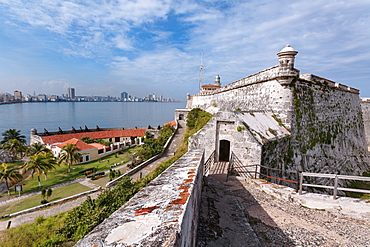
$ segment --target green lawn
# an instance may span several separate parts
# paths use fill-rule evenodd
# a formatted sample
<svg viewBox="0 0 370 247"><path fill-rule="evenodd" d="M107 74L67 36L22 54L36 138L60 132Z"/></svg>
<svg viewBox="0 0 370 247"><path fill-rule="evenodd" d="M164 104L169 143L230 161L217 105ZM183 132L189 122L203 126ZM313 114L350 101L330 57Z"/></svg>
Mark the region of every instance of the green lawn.
<svg viewBox="0 0 370 247"><path fill-rule="evenodd" d="M105 187L108 182L110 181L109 178L109 176L107 172L103 177L95 180L90 180L90 183L93 183L99 186L104 187ZM128 171L128 167L127 166L123 166L120 168L119 169L121 173L121 175Z"/></svg>
<svg viewBox="0 0 370 247"><path fill-rule="evenodd" d="M68 169L66 165L57 166L55 170L49 171L47 175L47 180L45 180L45 176L41 175L41 183L44 189L54 185L73 180L80 177L84 177L84 174L81 174L78 172L88 168L95 167L97 172L109 170L111 165L122 162L125 163L129 161L129 157L141 147L134 147L134 148L124 151L123 154L114 154L110 155L98 160L83 164L73 165L71 168L71 173L67 173ZM21 193L26 193L34 191L40 191L43 189L38 186L37 175L32 178L30 177L22 182L23 186L23 192ZM14 188L11 189L12 197L18 194L14 192ZM1 195L3 196L7 196L7 192Z"/></svg>
<svg viewBox="0 0 370 247"><path fill-rule="evenodd" d="M0 216L17 212L30 208L40 205L42 203L40 203L43 198L42 198L41 194L33 196L20 201L11 203L0 207ZM52 194L48 201L53 201L68 197L73 195L81 193L92 189L81 184L79 183L74 183L60 188L58 188L52 191Z"/></svg>

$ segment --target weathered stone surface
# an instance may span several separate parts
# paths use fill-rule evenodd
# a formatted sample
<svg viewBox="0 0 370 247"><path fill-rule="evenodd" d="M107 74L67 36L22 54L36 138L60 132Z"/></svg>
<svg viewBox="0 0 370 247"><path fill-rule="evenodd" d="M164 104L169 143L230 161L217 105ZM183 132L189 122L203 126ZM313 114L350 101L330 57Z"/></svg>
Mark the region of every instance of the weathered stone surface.
<svg viewBox="0 0 370 247"><path fill-rule="evenodd" d="M225 140L230 142L230 150L245 164L261 164L261 159L262 145L267 142L291 135L289 131L275 120L273 112L246 112L236 111L232 112L224 111L219 111L207 124L206 126L190 138L189 150L204 147L205 151L205 157L208 158L214 150L216 153L216 161L218 161L221 147L220 141ZM252 171L256 171L254 167Z"/></svg>
<svg viewBox="0 0 370 247"><path fill-rule="evenodd" d="M220 141L224 139L230 142L230 152L234 152L245 164L260 164L285 171L302 171L320 173L332 173L352 175L359 175L370 169L369 156L366 139L370 144L370 102L363 102L361 108L358 90L312 74L299 75L299 70L294 69L294 56L296 52L289 46L289 50L278 53L279 59L279 65L270 68L229 84L211 93L203 94L198 94L188 97L188 108L198 107L215 114L214 118L200 131L191 139L190 147L206 148L206 158L216 149L215 160L219 159L219 151ZM280 135L271 127L271 134L276 134L276 138L271 139L262 131L253 131L253 118L247 114L244 115L245 120L235 116L235 111L253 113L254 115L263 114L273 115L275 120L291 134ZM280 173L275 176L296 180L296 175ZM238 126L245 126L246 129L237 130ZM326 183L326 179L318 179L320 183ZM264 122L261 118L258 122Z"/></svg>
<svg viewBox="0 0 370 247"><path fill-rule="evenodd" d="M128 202L97 227L84 238L77 243L76 246L153 246L195 246L201 189L203 174L203 150L192 150L186 154L138 193Z"/></svg>
<svg viewBox="0 0 370 247"><path fill-rule="evenodd" d="M366 98L363 98L361 102L362 114L364 125L366 139L368 147L370 147L370 99Z"/></svg>

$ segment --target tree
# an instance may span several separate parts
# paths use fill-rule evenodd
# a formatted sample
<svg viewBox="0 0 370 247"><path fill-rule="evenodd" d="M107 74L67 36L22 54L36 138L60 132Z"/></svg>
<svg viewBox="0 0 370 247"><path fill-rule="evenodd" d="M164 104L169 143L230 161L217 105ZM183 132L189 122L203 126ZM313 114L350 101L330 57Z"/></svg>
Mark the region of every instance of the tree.
<svg viewBox="0 0 370 247"><path fill-rule="evenodd" d="M44 187L41 192L41 195L43 199L41 202L43 204L48 203L48 199L52 194L52 190L50 187L47 191ZM46 200L45 198L46 196Z"/></svg>
<svg viewBox="0 0 370 247"><path fill-rule="evenodd" d="M22 144L26 144L26 138L25 136L20 134L21 131L19 130L14 129L10 129L2 133L3 139L0 143L1 144L3 144L9 141L14 139L19 140Z"/></svg>
<svg viewBox="0 0 370 247"><path fill-rule="evenodd" d="M52 190L53 189L49 188L46 193L46 195L47 201L48 199L52 194Z"/></svg>
<svg viewBox="0 0 370 247"><path fill-rule="evenodd" d="M80 140L86 143L94 143L94 140L92 138L88 137L82 137Z"/></svg>
<svg viewBox="0 0 370 247"><path fill-rule="evenodd" d="M37 143L33 143L28 150L28 154L31 155L42 153L51 153L51 150L47 148L44 144L36 142Z"/></svg>
<svg viewBox="0 0 370 247"><path fill-rule="evenodd" d="M70 173L70 166L80 161L81 155L81 154L77 152L77 151L81 150L74 144L70 143L63 147L61 153L59 154L58 161L59 164L66 164L68 167L68 173Z"/></svg>
<svg viewBox="0 0 370 247"><path fill-rule="evenodd" d="M31 176L33 177L35 173L39 181L38 182L40 187L42 186L41 183L40 178L41 174L44 174L46 178L48 171L54 169L56 164L56 161L52 154L48 153L37 153L39 154L32 155L26 163L25 162L24 168L24 172L32 171L31 172Z"/></svg>
<svg viewBox="0 0 370 247"><path fill-rule="evenodd" d="M4 163L0 165L0 181L4 180L8 191L8 195L10 195L9 184L10 183L14 183L18 181L18 180L22 178L22 176L19 172L18 168L8 168L8 164Z"/></svg>
<svg viewBox="0 0 370 247"><path fill-rule="evenodd" d="M12 156L14 160L15 159L19 156L21 158L23 157L27 150L27 147L20 141L16 139L12 139L2 145L2 149L5 151L8 151L11 157Z"/></svg>

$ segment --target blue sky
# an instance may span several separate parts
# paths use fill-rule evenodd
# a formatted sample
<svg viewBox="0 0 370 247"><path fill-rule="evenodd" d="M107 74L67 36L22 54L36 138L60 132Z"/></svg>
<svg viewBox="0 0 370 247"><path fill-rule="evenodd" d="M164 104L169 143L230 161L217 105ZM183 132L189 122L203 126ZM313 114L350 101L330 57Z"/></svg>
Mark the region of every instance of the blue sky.
<svg viewBox="0 0 370 247"><path fill-rule="evenodd" d="M204 84L213 83L215 75L220 75L222 86L277 64L277 53L288 43L298 51L295 67L303 73L310 73L360 89L362 97L370 97L370 1L358 0L317 0L275 1L253 0L249 1L135 0L68 0L42 0L38 1L16 0L0 0L0 92L12 92L17 89L24 93L67 94L67 87L75 87L77 95L105 95L118 96L124 91L139 97L154 93L158 95L184 100L187 93L193 94L198 92L200 58L203 50Z"/></svg>

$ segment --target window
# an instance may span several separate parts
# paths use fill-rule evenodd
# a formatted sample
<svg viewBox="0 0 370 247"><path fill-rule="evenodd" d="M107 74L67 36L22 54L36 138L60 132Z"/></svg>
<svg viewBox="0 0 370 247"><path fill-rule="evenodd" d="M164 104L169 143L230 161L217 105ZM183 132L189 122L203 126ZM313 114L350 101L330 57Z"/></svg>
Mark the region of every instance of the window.
<svg viewBox="0 0 370 247"><path fill-rule="evenodd" d="M115 142L120 142L120 137L115 137Z"/></svg>
<svg viewBox="0 0 370 247"><path fill-rule="evenodd" d="M85 159L86 162L90 160L89 155L87 155L86 154Z"/></svg>

